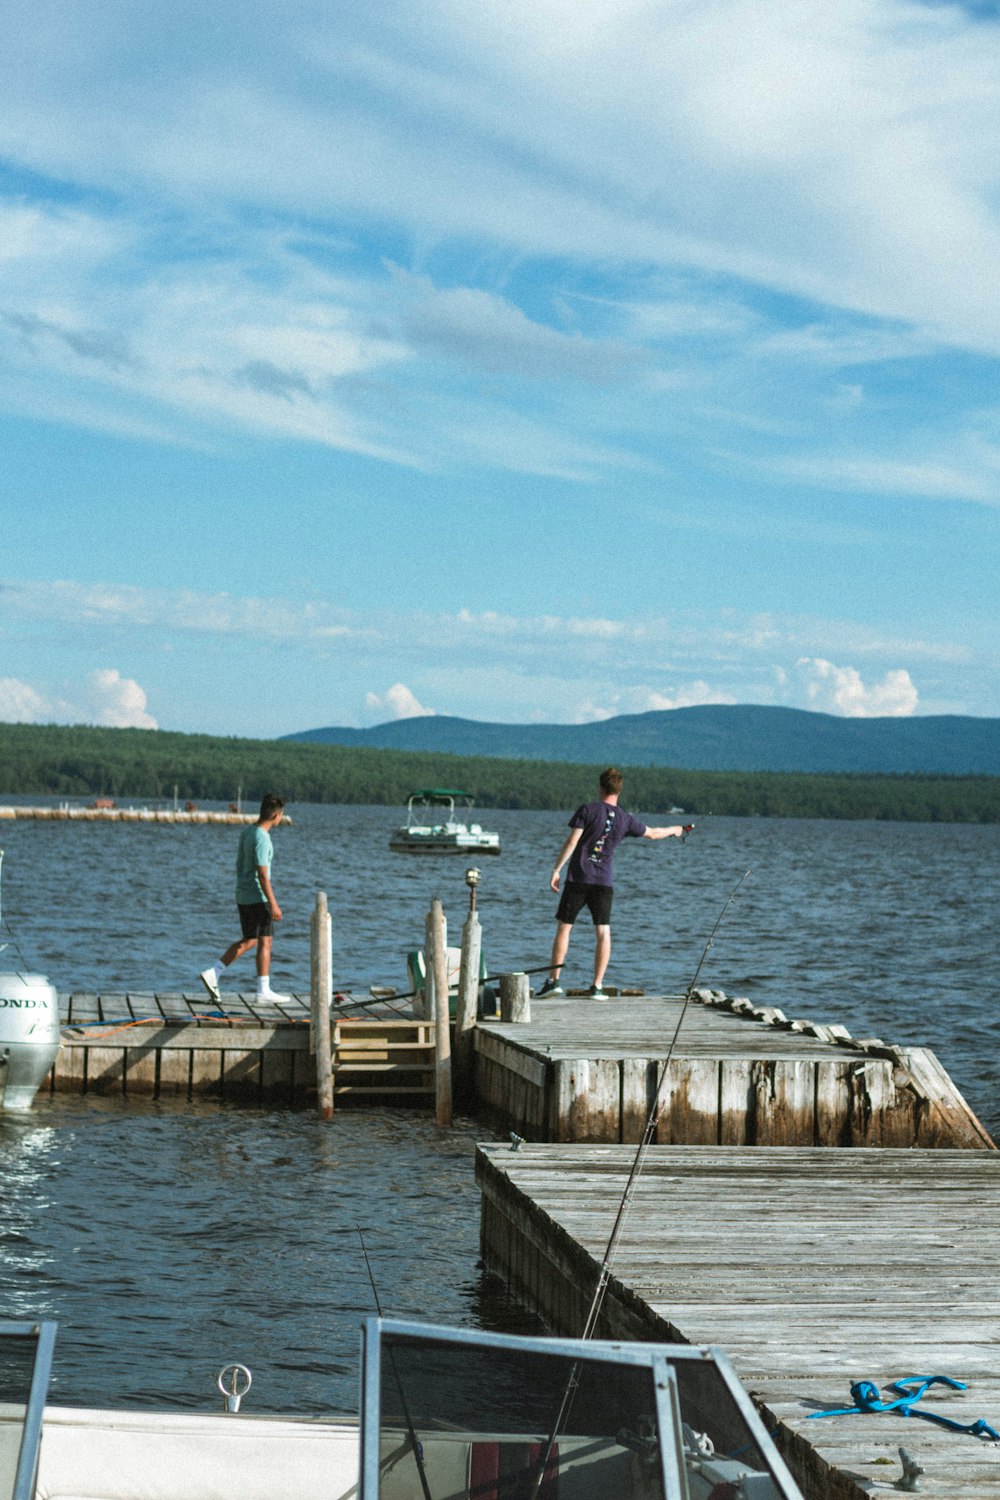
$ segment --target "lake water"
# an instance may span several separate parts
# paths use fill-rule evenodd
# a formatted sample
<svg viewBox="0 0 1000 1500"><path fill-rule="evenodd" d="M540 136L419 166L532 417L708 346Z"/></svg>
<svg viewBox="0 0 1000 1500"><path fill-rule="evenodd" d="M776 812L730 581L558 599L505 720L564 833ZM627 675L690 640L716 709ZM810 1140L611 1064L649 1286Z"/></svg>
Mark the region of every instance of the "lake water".
<svg viewBox="0 0 1000 1500"><path fill-rule="evenodd" d="M214 1373L235 1358L255 1369L250 1410L349 1411L355 1400L358 1321L374 1304L357 1230L362 1227L386 1312L506 1327L518 1314L477 1272L478 1204L472 1173L473 1121L443 1132L416 1112L341 1113L328 1125L303 1112L58 1098L25 1119L0 1118L0 1316L59 1318L54 1400L77 1403L211 1407ZM630 842L617 854L613 958L607 981L675 994L688 986L718 914L742 875L751 870L708 954L699 983L887 1041L932 1047L987 1127L1000 1136L1000 1017L997 1013L997 827L707 818L685 842ZM234 829L19 821L2 826L4 940L12 942L0 965L45 972L60 991L198 991L196 975L235 936L231 868L237 833ZM275 938L274 987L307 989L309 914L318 888L327 891L333 916L335 985L406 984L405 952L420 945L428 902L442 898L455 941L467 909L464 858L424 859L389 854L387 842L399 809L302 806L276 834L273 879L285 916ZM493 972L546 963L555 902L546 881L566 828L566 814L499 811L482 815L502 836L504 854L483 859L479 904L486 961ZM592 939L583 925L572 941L565 982L589 984ZM252 988L252 962L243 960L239 985Z"/></svg>

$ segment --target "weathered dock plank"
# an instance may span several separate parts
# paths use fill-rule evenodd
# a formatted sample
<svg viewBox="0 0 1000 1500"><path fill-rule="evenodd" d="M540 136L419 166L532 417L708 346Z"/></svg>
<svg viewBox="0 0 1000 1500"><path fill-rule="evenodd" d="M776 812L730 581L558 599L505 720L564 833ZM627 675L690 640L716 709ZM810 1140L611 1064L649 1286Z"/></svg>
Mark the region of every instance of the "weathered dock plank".
<svg viewBox="0 0 1000 1500"><path fill-rule="evenodd" d="M985 1151L686 1146L650 1149L615 1260L601 1331L611 1337L655 1337L723 1346L768 1422L809 1500L853 1500L872 1493L891 1493L900 1474L897 1447L906 1446L926 1469L921 1482L925 1496L1000 1497L1000 1449L984 1440L889 1414L812 1419L810 1411L851 1405L850 1383L868 1378L883 1390L895 1379L940 1373L968 1383L965 1393L933 1388L921 1405L967 1423L981 1418L1000 1431L1000 1373L996 1357L1000 1312L1000 1155ZM579 1333L635 1152L628 1147L525 1144L517 1151L492 1145L477 1152L477 1175L483 1195L483 1261L560 1333Z"/></svg>
<svg viewBox="0 0 1000 1500"><path fill-rule="evenodd" d="M684 1004L682 996L644 997L602 1001L536 998L530 1024L481 1021L475 1030L476 1088L480 1111L495 1124L535 1139L621 1143L640 1138L652 1107L658 1078L676 1034L663 1091L657 1139L661 1143L856 1146L935 1146L991 1149L994 1144L934 1055L925 1049L856 1042L842 1027L787 1020L778 1008L755 1010L747 1000L722 1004L714 991L713 1002Z"/></svg>

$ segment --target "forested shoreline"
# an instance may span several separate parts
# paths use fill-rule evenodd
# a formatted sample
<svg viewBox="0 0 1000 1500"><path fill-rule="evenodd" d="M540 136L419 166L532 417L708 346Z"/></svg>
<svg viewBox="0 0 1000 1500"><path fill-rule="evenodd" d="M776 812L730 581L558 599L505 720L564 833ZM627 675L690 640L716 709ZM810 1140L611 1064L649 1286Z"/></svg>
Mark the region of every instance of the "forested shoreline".
<svg viewBox="0 0 1000 1500"><path fill-rule="evenodd" d="M460 787L472 793L480 807L543 809L571 807L593 794L598 766L566 763L381 750L128 729L0 724L0 796L49 795L69 798L103 796L155 801L184 800L232 801L240 789L245 805L271 789L293 802L402 805L414 788L436 786ZM681 806L689 816L721 815L982 823L1000 822L1000 778L980 776L712 772L654 767L627 767L625 801L630 807L661 815Z"/></svg>

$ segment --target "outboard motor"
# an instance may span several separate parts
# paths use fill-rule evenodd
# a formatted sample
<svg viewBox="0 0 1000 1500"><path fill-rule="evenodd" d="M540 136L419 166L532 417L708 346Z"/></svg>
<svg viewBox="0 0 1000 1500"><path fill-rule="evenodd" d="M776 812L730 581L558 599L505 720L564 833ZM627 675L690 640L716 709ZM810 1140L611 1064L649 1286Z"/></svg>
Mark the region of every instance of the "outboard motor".
<svg viewBox="0 0 1000 1500"><path fill-rule="evenodd" d="M59 1050L61 1038L57 991L44 976L24 973L0 972L0 1110L25 1110L30 1108L36 1092L51 1069Z"/></svg>

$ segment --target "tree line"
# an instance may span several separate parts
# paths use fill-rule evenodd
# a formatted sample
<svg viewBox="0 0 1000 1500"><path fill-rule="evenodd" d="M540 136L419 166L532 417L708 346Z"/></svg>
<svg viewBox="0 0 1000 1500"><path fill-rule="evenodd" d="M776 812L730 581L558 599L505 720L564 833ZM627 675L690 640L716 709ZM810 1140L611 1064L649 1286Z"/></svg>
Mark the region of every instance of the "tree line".
<svg viewBox="0 0 1000 1500"><path fill-rule="evenodd" d="M240 789L246 806L273 789L291 802L403 805L411 791L421 787L459 787L471 793L480 807L554 809L571 807L592 796L600 766L206 736L148 730L0 724L0 794L128 798L155 801L233 801ZM711 815L988 823L1000 822L1000 777L914 774L727 772L625 766L627 806L657 815L679 807L692 817Z"/></svg>

